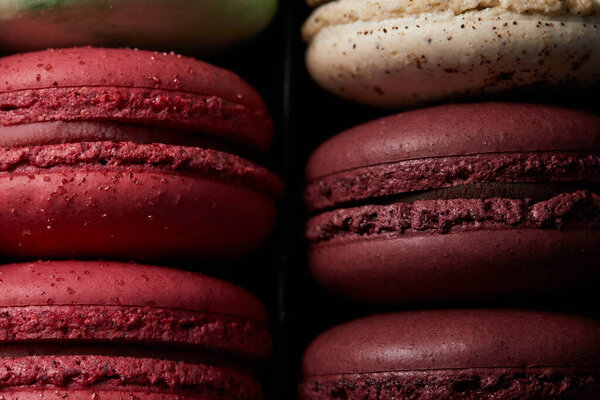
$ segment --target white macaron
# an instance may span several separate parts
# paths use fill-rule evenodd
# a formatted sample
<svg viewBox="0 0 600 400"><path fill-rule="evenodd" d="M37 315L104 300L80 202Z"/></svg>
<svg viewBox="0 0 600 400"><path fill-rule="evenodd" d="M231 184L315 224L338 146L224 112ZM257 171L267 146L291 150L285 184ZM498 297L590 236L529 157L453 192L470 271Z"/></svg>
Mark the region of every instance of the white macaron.
<svg viewBox="0 0 600 400"><path fill-rule="evenodd" d="M412 107L427 103L533 85L551 86L569 84L592 84L600 81L600 0L338 0L323 4L313 12L303 27L303 36L309 44L306 58L309 72L320 85L338 95L357 102L382 107Z"/></svg>

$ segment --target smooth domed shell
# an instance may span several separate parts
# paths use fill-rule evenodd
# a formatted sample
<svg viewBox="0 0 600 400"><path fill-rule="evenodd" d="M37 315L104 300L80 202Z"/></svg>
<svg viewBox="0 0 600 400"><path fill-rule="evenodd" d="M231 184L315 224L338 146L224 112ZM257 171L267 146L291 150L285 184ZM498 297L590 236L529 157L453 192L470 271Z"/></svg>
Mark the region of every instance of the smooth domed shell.
<svg viewBox="0 0 600 400"><path fill-rule="evenodd" d="M308 161L306 172L307 180L311 181L330 174L355 168L414 159L490 153L552 151L600 151L600 117L581 111L543 105L508 103L473 103L469 104L452 104L406 112L365 123L341 133L330 139L317 148Z"/></svg>
<svg viewBox="0 0 600 400"><path fill-rule="evenodd" d="M252 295L236 285L199 274L176 269L126 263L95 261L39 261L30 263L3 265L0 269L0 307L9 307L79 305L153 307L221 314L252 320L263 325L267 323L266 313L261 303Z"/></svg>
<svg viewBox="0 0 600 400"><path fill-rule="evenodd" d="M438 311L421 311L376 315L349 322L331 329L315 339L306 351L303 362L304 376L312 376L329 374L362 373L460 368L600 366L600 323L575 316L528 311L498 310L442 310Z"/></svg>
<svg viewBox="0 0 600 400"><path fill-rule="evenodd" d="M234 73L198 60L171 53L164 53L127 49L84 48L57 49L13 55L0 59L0 125L7 125L58 120L105 120L129 123L138 123L191 130L216 135L235 142L266 150L271 143L273 126L269 113L261 97L253 88ZM52 97L55 92L56 98L51 105L39 106L41 97L45 98ZM76 97L89 96L85 109L79 110L82 106ZM110 105L96 111L93 107L105 101ZM17 114L21 108L28 111L30 115ZM139 108L138 112L133 115L131 110Z"/></svg>

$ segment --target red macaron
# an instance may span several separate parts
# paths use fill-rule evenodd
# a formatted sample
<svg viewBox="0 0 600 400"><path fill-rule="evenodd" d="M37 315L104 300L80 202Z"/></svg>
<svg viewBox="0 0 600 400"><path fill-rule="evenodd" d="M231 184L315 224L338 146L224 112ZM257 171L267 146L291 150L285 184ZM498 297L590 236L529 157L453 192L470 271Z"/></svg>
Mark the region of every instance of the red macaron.
<svg viewBox="0 0 600 400"><path fill-rule="evenodd" d="M258 247L270 233L276 217L275 203L282 191L282 183L273 173L235 153L263 153L271 144L273 125L264 102L250 86L233 73L199 61L173 54L121 49L75 48L21 54L0 59L0 183L0 223L3 227L0 237L0 252L6 256L47 258L88 257L150 259L180 258L217 259L244 254Z"/></svg>
<svg viewBox="0 0 600 400"><path fill-rule="evenodd" d="M0 274L0 312L2 316L0 324L0 391L5 399L73 398L78 399L121 399L125 398L178 399L238 399L257 400L262 398L262 391L254 375L256 361L267 359L271 350L271 340L266 328L266 312L258 300L237 286L198 274L173 269L108 262L56 261L3 265Z"/></svg>
<svg viewBox="0 0 600 400"><path fill-rule="evenodd" d="M461 399L465 400L486 399L504 400L521 399L594 399L600 397L600 326L598 322L579 317L541 312L508 310L436 310L374 315L335 327L319 336L307 349L303 361L304 378L299 388L301 400L346 399L350 400L393 399Z"/></svg>
<svg viewBox="0 0 600 400"><path fill-rule="evenodd" d="M317 280L333 291L361 300L379 302L425 301L443 299L460 299L527 293L575 286L597 276L600 251L600 116L551 106L503 103L448 105L408 112L367 123L337 135L320 146L308 160L305 198L312 216L308 222L306 234L310 242L309 264Z"/></svg>

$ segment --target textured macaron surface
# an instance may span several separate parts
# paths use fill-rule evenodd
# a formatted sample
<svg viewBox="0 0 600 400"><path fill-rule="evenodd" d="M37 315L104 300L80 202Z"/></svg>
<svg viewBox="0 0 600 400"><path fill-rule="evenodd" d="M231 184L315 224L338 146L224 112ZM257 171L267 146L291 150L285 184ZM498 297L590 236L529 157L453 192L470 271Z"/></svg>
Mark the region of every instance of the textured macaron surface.
<svg viewBox="0 0 600 400"><path fill-rule="evenodd" d="M376 106L399 108L410 107L445 100L495 93L519 87L535 88L593 83L599 80L598 68L600 64L600 20L597 14L600 7L598 0L574 1L479 1L339 0L325 4L315 10L303 27L303 35L309 46L306 57L307 66L314 79L327 90L353 101Z"/></svg>
<svg viewBox="0 0 600 400"><path fill-rule="evenodd" d="M195 273L172 269L125 263L89 261L55 261L5 265L0 272L2 288L0 307L5 317L0 325L0 341L6 344L25 341L33 342L37 341L65 343L110 341L116 342L170 345L178 344L263 358L270 353L270 341L266 326L266 315L263 307L257 299L237 286Z"/></svg>
<svg viewBox="0 0 600 400"><path fill-rule="evenodd" d="M0 234L0 253L19 258L102 258L146 260L201 259L219 259L233 257L249 252L261 245L272 229L276 214L275 202L282 190L282 183L274 174L251 162L231 154L209 149L158 144L136 144L129 142L85 142L41 146L0 148L0 183L2 187L0 215L4 228Z"/></svg>
<svg viewBox="0 0 600 400"><path fill-rule="evenodd" d="M155 126L210 135L236 143L263 150L267 150L272 138L272 123L262 99L250 86L233 73L197 60L172 54L125 49L73 48L19 54L0 59L0 67L3 77L0 87L0 125L9 126L48 121L106 121Z"/></svg>
<svg viewBox="0 0 600 400"><path fill-rule="evenodd" d="M402 113L355 127L332 138L316 149L307 164L307 184L304 194L311 215L306 226L306 236L310 242L309 265L317 280L333 291L365 301L380 302L485 297L569 287L583 282L596 273L598 235L600 230L600 118L596 115L549 106L500 103L448 105ZM561 268L567 265L575 265L574 269Z"/></svg>
<svg viewBox="0 0 600 400"><path fill-rule="evenodd" d="M277 0L224 0L220 1L174 0L167 2L158 0L16 0L0 4L0 47L16 51L22 51L80 45L100 45L113 47L126 46L163 50L200 51L204 52L224 49L233 44L250 37L265 27L274 16L277 6Z"/></svg>
<svg viewBox="0 0 600 400"><path fill-rule="evenodd" d="M256 380L247 374L231 369L202 364L194 364L186 362L146 358L114 357L81 355L79 356L41 356L5 357L0 359L2 383L0 385L3 395L8 391L8 399L17 399L40 398L39 392L49 391L67 393L67 399L70 391L88 393L86 398L111 399L138 398L149 393L161 399L181 398L189 399L258 400L263 398L261 387ZM105 396L106 391L112 397Z"/></svg>
<svg viewBox="0 0 600 400"><path fill-rule="evenodd" d="M0 376L0 392L16 398L27 393L50 391L70 391L116 395L153 393L168 397L174 395L202 398L253 400L262 399L262 391L250 368L256 361L267 358L272 347L264 307L255 297L235 285L195 273L180 270L143 265L94 261L39 262L5 265L0 268L0 312L3 316L0 326Z"/></svg>
<svg viewBox="0 0 600 400"><path fill-rule="evenodd" d="M127 49L106 49L86 47L43 51L16 55L0 59L3 78L0 88L0 184L2 191L0 253L20 259L108 258L126 260L160 260L180 258L224 259L250 252L262 244L273 228L276 212L275 201L280 197L283 185L274 173L233 153L255 154L268 149L272 138L272 120L260 96L234 73L180 55Z"/></svg>
<svg viewBox="0 0 600 400"><path fill-rule="evenodd" d="M130 142L103 142L68 143L42 146L0 148L0 173L28 175L53 168L77 169L82 168L89 172L96 170L105 172L131 168L142 171L146 170L166 174L185 171L244 185L277 198L282 195L282 183L273 173L250 161L232 154L209 149L158 144L137 144Z"/></svg>
<svg viewBox="0 0 600 400"><path fill-rule="evenodd" d="M359 21L372 21L406 17L426 13L446 13L456 15L472 12L476 10L490 10L499 17L508 13L525 14L536 14L550 16L595 16L600 10L600 4L597 0L575 1L571 0L567 1L560 0L546 1L541 0L529 1L517 0L503 1L493 0L469 1L453 0L442 2L431 0L421 0L417 1L403 0L338 0L318 9L307 22L304 28L305 37L310 40L321 29L328 26L346 24Z"/></svg>
<svg viewBox="0 0 600 400"><path fill-rule="evenodd" d="M413 398L434 399L436 394L462 399L487 398L507 399L512 398L538 398L545 395L554 398L592 398L600 389L600 348L598 344L600 325L596 322L578 317L537 312L502 310L443 310L377 315L358 320L333 328L315 339L305 353L303 364L304 380L299 389L303 399L334 399L342 393L350 399L365 398L395 398L390 396L407 396Z"/></svg>

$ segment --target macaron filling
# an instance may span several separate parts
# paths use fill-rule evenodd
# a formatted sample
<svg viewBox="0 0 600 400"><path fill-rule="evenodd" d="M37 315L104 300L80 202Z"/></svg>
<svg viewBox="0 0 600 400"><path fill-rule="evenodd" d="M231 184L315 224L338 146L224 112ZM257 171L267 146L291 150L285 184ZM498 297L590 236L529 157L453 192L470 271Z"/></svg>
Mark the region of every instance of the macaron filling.
<svg viewBox="0 0 600 400"><path fill-rule="evenodd" d="M54 144L85 142L111 141L116 142L131 142L142 144L160 143L190 147L199 147L234 153L239 153L238 149L231 151L231 145L211 136L169 128L153 127L111 122L99 122L77 121L73 122L55 121L50 121L7 126L0 126L0 147L38 146Z"/></svg>
<svg viewBox="0 0 600 400"><path fill-rule="evenodd" d="M477 185L490 183L579 182L600 182L600 154L593 152L531 152L529 153L498 153L418 159L384 163L339 171L311 178L304 192L305 199L311 211L324 210L337 206L373 198L467 185Z"/></svg>
<svg viewBox="0 0 600 400"><path fill-rule="evenodd" d="M523 153L484 154L408 160L355 168L313 178L305 190L305 199L311 210L318 213L308 221L306 237L314 242L363 237L410 235L430 233L440 234L478 230L513 229L562 229L581 228L600 229L600 154L585 152L532 152Z"/></svg>

